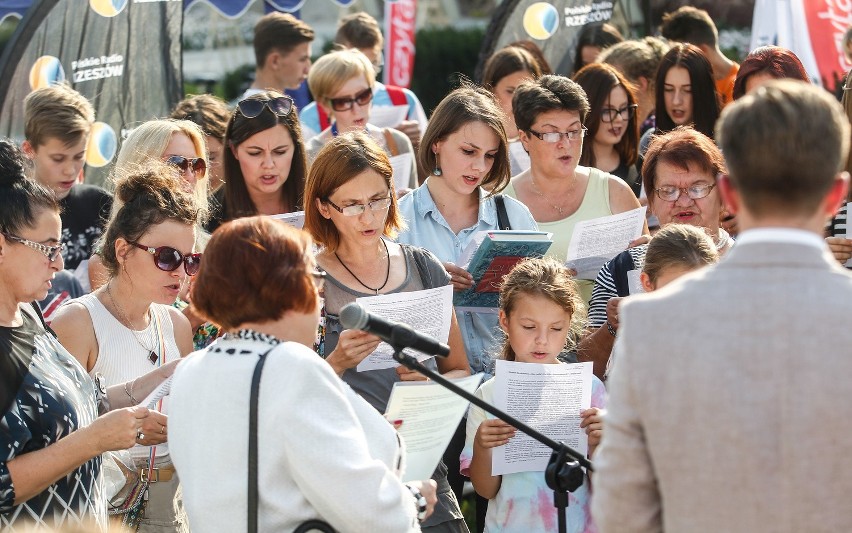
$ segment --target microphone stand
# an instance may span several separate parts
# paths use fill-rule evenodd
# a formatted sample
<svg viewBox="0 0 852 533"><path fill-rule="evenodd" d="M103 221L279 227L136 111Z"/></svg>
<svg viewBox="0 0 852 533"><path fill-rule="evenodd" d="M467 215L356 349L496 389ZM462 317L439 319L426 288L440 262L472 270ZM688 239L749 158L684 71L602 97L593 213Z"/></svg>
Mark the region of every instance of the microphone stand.
<svg viewBox="0 0 852 533"><path fill-rule="evenodd" d="M554 493L554 505L557 509L559 533L567 533L567 523L568 492L574 492L582 485L585 477L582 467L594 472L593 464L580 453L564 444L553 440L458 386L438 373L426 367L416 360L413 356L403 353L404 346L392 345L394 351L393 358L408 369L418 372L502 420L553 450L544 474L547 485Z"/></svg>

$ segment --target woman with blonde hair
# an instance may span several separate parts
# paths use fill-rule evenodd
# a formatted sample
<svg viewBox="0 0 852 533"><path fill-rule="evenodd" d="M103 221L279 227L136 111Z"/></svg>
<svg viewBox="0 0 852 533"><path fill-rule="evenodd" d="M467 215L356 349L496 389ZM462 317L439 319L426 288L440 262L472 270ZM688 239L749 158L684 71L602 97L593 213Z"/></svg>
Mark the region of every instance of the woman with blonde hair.
<svg viewBox="0 0 852 533"><path fill-rule="evenodd" d="M393 191L392 168L385 152L371 137L361 131L336 136L320 151L311 169L305 189L305 228L323 250L316 256L317 265L327 273L324 294L325 327L320 344L320 353L342 379L380 412L384 413L394 384L401 381L425 380L425 376L401 366L360 372L355 368L375 350L379 343L378 337L362 330L343 330L339 318L341 308L359 298L390 293L409 292L446 286L450 279L440 261L429 250L389 240L405 225ZM438 483L438 502L433 515L423 523L424 531L468 532L456 498L448 484L446 466L441 462L432 477ZM463 377L470 373L457 321L453 312L449 334L450 355L445 358L432 358L423 363L449 377Z"/></svg>
<svg viewBox="0 0 852 533"><path fill-rule="evenodd" d="M311 68L308 78L309 87L316 101L318 107L328 115L331 125L319 134L305 142L309 161L313 161L323 146L337 135L353 131L363 131L373 138L385 151L390 157L402 154L410 154L410 177L404 188L415 188L417 184L417 169L414 159L414 149L408 136L401 131L391 128L380 128L370 124L370 113L372 108L373 88L375 84L375 68L366 56L357 49L348 49L328 53L320 58Z"/></svg>

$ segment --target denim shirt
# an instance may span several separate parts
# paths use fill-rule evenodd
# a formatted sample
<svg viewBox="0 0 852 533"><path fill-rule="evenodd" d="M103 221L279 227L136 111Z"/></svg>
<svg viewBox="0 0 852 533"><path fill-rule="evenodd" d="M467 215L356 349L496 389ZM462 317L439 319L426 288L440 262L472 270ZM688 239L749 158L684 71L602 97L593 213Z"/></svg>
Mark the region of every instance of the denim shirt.
<svg viewBox="0 0 852 533"><path fill-rule="evenodd" d="M478 232L498 229L497 210L493 197L485 198L487 193L480 188L481 201L477 223L455 234L437 207L428 189L429 177L425 183L401 199L398 208L408 227L398 235L397 241L426 248L437 256L440 261L457 263L460 255ZM497 313L464 311L457 315L458 321L472 373L483 372L489 376L493 375L493 359L499 352L503 336L498 324ZM513 198L504 196L504 202L512 230L538 230L537 224L526 206Z"/></svg>

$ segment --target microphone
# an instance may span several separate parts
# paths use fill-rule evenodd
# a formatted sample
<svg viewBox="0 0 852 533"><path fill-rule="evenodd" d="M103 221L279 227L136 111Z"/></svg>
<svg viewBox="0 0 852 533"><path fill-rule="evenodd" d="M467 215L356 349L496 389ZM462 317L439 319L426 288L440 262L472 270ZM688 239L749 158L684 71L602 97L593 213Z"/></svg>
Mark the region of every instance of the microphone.
<svg viewBox="0 0 852 533"><path fill-rule="evenodd" d="M339 316L340 322L346 329L357 329L376 335L396 349L410 348L428 355L447 357L450 351L449 346L436 340L430 336L417 332L409 326L405 324L387 320L370 313L357 303L350 303L342 308Z"/></svg>

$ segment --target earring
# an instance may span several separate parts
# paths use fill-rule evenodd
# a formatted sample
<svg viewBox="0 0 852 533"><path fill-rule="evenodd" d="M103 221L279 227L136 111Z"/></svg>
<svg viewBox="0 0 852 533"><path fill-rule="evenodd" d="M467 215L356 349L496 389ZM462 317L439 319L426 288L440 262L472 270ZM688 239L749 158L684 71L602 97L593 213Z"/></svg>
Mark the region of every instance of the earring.
<svg viewBox="0 0 852 533"><path fill-rule="evenodd" d="M435 176L441 176L442 172L439 161L439 154L435 152L435 156L436 160L435 163L435 167L432 173Z"/></svg>

